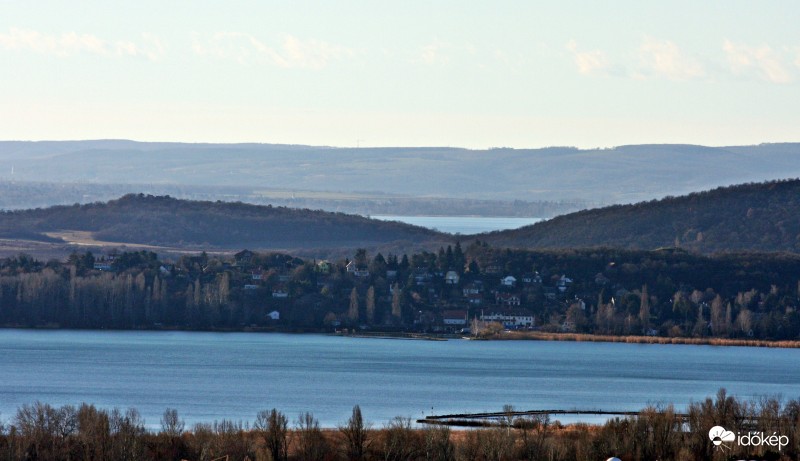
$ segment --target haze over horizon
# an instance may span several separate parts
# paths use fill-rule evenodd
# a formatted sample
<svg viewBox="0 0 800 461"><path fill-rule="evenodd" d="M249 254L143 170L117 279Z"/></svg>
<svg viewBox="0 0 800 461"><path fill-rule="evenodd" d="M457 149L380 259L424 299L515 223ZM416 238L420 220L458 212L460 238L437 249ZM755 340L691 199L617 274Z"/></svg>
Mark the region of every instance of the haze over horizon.
<svg viewBox="0 0 800 461"><path fill-rule="evenodd" d="M342 147L451 146L468 148L572 146L587 149L638 144L688 144L726 146L798 141L800 86L800 32L793 22L800 14L800 4L789 2L750 3L746 2L617 2L612 13L606 4L506 2L492 4L412 1L403 3L348 1L326 4L307 2L164 3L147 0L120 12L118 6L91 2L40 2L35 9L24 3L0 3L0 96L8 108L0 113L0 139L30 140L131 139L150 141L293 144Z"/></svg>
<svg viewBox="0 0 800 461"><path fill-rule="evenodd" d="M471 151L480 151L509 149L510 150L539 150L552 148L565 149L573 149L581 151L612 150L619 148L642 146L687 146L717 148L726 148L753 147L767 145L800 144L800 137L798 140L778 141L766 141L743 144L713 144L675 143L659 143L645 142L633 144L628 143L606 146L588 146L584 147L573 145L559 145L525 146L508 147L504 146L472 147L453 145L396 145L374 146L355 146L357 148L370 149L412 149L416 148L427 149L459 149ZM280 143L252 141L230 142L200 141L163 140L155 140L124 138L93 138L79 139L0 139L0 142L60 143L79 142L129 142L139 144L213 145L227 146L246 145L305 147L327 149L352 149L354 146L343 145L292 143Z"/></svg>

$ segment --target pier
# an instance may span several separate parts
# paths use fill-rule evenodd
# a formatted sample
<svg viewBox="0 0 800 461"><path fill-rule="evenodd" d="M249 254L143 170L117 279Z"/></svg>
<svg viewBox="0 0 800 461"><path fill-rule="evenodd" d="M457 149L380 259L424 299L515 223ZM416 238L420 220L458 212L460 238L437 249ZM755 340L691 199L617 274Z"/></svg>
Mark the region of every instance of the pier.
<svg viewBox="0 0 800 461"><path fill-rule="evenodd" d="M457 414L433 415L417 420L417 423L468 427L491 426L503 426L516 419L521 418L537 420L541 418L562 415L580 415L603 416L622 417L641 416L643 412L639 411L615 411L593 410L530 410L526 411L507 411ZM688 418L688 414L680 413L675 413L675 417L685 422Z"/></svg>

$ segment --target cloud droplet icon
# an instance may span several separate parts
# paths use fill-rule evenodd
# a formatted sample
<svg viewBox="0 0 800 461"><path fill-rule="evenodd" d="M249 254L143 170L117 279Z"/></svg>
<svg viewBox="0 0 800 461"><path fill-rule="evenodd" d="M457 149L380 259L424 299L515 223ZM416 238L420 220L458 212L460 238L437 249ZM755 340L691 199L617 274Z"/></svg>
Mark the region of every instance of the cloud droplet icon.
<svg viewBox="0 0 800 461"><path fill-rule="evenodd" d="M709 437L712 442L715 446L720 446L724 442L731 442L735 440L735 435L732 431L728 431L724 428L720 426L713 426L709 431Z"/></svg>

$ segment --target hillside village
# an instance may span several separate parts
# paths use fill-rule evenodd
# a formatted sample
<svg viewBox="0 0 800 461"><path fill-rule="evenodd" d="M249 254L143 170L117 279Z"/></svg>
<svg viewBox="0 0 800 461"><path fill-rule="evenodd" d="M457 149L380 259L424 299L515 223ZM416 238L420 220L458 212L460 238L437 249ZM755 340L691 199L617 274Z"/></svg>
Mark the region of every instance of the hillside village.
<svg viewBox="0 0 800 461"><path fill-rule="evenodd" d="M369 259L365 250L358 250L352 259L335 262L324 260L305 261L280 254L266 255L247 250L236 253L231 260L216 260L205 255L181 258L176 264L161 264L157 270L162 279L192 279L207 291L212 275L224 274L230 299L263 304L266 324L270 326L320 326L326 328L347 328L363 330L407 330L438 333L468 333L475 319L484 323L496 322L508 329L534 329L537 321L532 306L538 305L554 308L566 301L572 280L564 274L546 284L538 272L516 273L504 272L500 265L490 265L482 272L476 263L468 264L459 242L442 250L438 254L424 253L409 258L378 254ZM95 259L92 268L97 271L114 272L125 265L114 252ZM330 309L321 319L302 316L298 310L320 313L324 308ZM574 326L567 322L562 325L563 331L574 331ZM576 297L573 302L585 307L585 303ZM245 326L261 326L255 322Z"/></svg>
<svg viewBox="0 0 800 461"><path fill-rule="evenodd" d="M438 334L496 333L505 329L676 337L702 337L794 339L800 335L798 300L800 257L752 254L705 257L670 248L656 251L588 250L556 252L498 249L477 240L463 249L459 242L436 251L410 255L371 255L361 248L350 257L338 261L303 259L280 253L261 253L243 250L230 257L203 253L162 260L153 252L74 253L65 261L40 262L26 255L0 260L0 324L7 326L139 329L143 328L278 331L341 331L420 332Z"/></svg>

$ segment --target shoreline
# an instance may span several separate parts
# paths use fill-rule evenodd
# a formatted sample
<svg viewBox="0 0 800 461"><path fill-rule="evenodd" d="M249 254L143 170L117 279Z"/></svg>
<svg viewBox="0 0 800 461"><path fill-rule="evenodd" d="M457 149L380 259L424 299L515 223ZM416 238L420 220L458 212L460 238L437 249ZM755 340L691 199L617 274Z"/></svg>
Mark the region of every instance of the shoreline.
<svg viewBox="0 0 800 461"><path fill-rule="evenodd" d="M0 325L0 330L69 331L130 332L188 332L221 333L271 333L294 334L317 334L356 338L421 340L436 341L459 340L508 341L550 341L573 342L593 342L674 345L699 345L735 347L787 348L800 349L800 340L776 340L712 338L644 336L628 335L622 336L581 333L554 333L535 331L511 331L484 337L468 337L457 334L425 333L394 331L361 331L349 333L338 331L312 330L308 329L292 330L273 327L221 328L198 329L158 327L126 329L108 328L64 328L52 325L44 325L40 326Z"/></svg>
<svg viewBox="0 0 800 461"><path fill-rule="evenodd" d="M534 332L521 332L514 331L495 335L487 339L500 341L515 340L591 342L625 343L634 344L692 345L701 345L735 347L796 348L800 348L800 340L770 340L748 339L712 338L676 337L642 336L626 335L628 336L602 335L582 333L556 333Z"/></svg>

